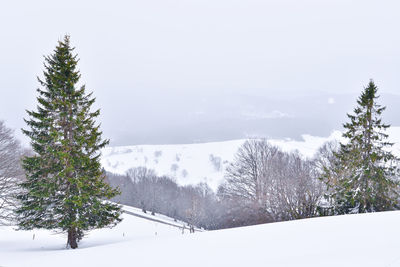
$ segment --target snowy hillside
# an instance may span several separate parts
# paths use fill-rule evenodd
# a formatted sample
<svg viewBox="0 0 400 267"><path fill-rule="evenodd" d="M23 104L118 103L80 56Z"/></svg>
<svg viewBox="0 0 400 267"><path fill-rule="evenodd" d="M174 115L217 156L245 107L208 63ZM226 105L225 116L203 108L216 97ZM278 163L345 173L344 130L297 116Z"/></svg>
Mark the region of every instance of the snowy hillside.
<svg viewBox="0 0 400 267"><path fill-rule="evenodd" d="M169 267L190 266L194 267L215 266L262 266L287 267L354 266L371 267L382 266L389 267L400 266L400 257L398 252L400 248L400 211L369 214L350 215L309 219L302 220L191 234L182 234L180 229L124 214L124 221L115 228L94 231L82 241L81 246L77 250L65 249L65 237L42 231L16 232L9 227L0 227L0 265L9 267L28 266L54 267L73 266L157 266Z"/></svg>
<svg viewBox="0 0 400 267"><path fill-rule="evenodd" d="M237 150L245 140L234 140L231 141L195 144L173 145L143 145L131 146L109 147L103 150L102 165L108 171L120 174L124 174L129 168L143 166L155 170L158 175L167 175L174 178L180 185L194 184L205 182L215 190L223 179L224 171L228 164L232 161ZM306 157L311 158L318 149L324 142L335 139L339 139L341 135L340 131L335 131L328 137L318 137L307 135L302 135L303 141L289 140L270 140L271 143L280 147L286 151L290 151L297 150ZM393 127L388 131L392 141L396 143L395 152L400 154L400 127Z"/></svg>
<svg viewBox="0 0 400 267"><path fill-rule="evenodd" d="M3 227L0 227L0 266L69 266L57 261L58 257L65 257L63 261L67 260L72 250L65 250L66 235L57 235L49 231L42 230L26 231L16 231L11 227ZM93 251L101 251L101 246L111 246L115 244L121 245L126 242L145 242L150 239L157 239L161 237L181 236L183 234L189 234L189 230L185 223L177 221L163 215L157 214L153 216L149 214L145 214L139 209L132 207L124 206L123 209L133 214L149 218L150 219L141 218L128 214L123 214L123 221L114 228L110 229L105 229L92 231L79 245L79 249L84 252ZM92 259L88 258L81 258L82 262L75 266L92 266ZM183 224L186 227L182 230Z"/></svg>

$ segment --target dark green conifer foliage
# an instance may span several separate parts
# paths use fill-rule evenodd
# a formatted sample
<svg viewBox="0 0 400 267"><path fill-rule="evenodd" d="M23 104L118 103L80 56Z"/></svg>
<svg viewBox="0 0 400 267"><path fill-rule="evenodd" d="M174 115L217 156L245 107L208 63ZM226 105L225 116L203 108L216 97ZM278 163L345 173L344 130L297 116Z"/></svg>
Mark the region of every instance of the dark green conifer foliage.
<svg viewBox="0 0 400 267"><path fill-rule="evenodd" d="M84 86L76 88L81 75L77 69L77 55L73 55L73 49L70 45L69 36L65 36L63 41L59 41L53 54L45 58L45 64L44 79L39 79L42 89L38 89L38 102L37 111L27 111L29 119L25 121L30 129L22 132L30 138L35 155L24 159L23 164L26 174L27 180L21 184L22 192L17 197L22 204L16 211L19 223L19 228L25 230L36 228L50 229L68 234L68 245L72 248L76 248L78 242L83 236L86 231L116 225L120 220L120 206L106 201L120 193L105 183L104 176L100 163L100 149L108 144L108 140L102 140L101 132L95 120L99 114L99 110L92 112L91 107L95 100L90 93L86 95Z"/></svg>
<svg viewBox="0 0 400 267"><path fill-rule="evenodd" d="M375 102L378 98L377 92L378 88L371 79L368 85L363 91L357 102L357 106L354 110L354 114L348 114L349 122L344 124L345 132L342 136L347 139L347 143L341 144L339 151L334 154L336 159L332 170L325 169L324 178L328 186L328 192L327 197L331 204L333 214L361 213L392 210L397 209L399 184L398 181L398 166L399 160L390 152L390 148L393 144L387 141L388 136L385 132L390 125L382 123L381 116L386 107L382 107Z"/></svg>

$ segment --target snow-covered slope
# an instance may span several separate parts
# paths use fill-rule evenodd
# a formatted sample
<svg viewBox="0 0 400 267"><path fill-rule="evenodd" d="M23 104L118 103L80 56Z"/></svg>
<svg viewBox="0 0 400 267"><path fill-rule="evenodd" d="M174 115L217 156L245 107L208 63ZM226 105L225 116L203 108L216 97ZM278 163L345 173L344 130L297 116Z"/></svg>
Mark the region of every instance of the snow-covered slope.
<svg viewBox="0 0 400 267"><path fill-rule="evenodd" d="M0 227L0 266L25 266L58 267L69 266L97 266L157 266L170 267L190 266L194 267L215 266L242 266L307 267L352 266L372 267L381 266L389 267L400 266L400 211L379 213L318 218L216 231L182 235L180 229L125 215L125 220L114 229L103 229L92 232L89 237L83 240L78 250L65 249L65 237L53 235L46 231L15 232L9 227Z"/></svg>
<svg viewBox="0 0 400 267"><path fill-rule="evenodd" d="M66 235L55 234L49 231L44 230L24 231L15 231L13 227L6 227L4 226L0 228L0 266L68 266L69 256L74 255L72 250L65 250L66 240ZM93 231L79 243L79 250L84 252L91 251L98 251L99 247L117 244L121 245L126 242L134 242L139 243L151 239L157 239L161 237L181 236L183 234L190 234L187 225L183 222L174 220L166 216L158 214L154 216L149 214L145 214L139 209L123 205L123 209L138 215L150 218L150 220L127 214L123 214L123 221L114 228L97 230ZM92 266L92 259L82 256L81 261L77 266ZM112 253L107 255L111 258L113 257ZM153 222L154 219L160 222ZM101 259L103 255L98 255ZM57 260L60 256L60 261Z"/></svg>
<svg viewBox="0 0 400 267"><path fill-rule="evenodd" d="M180 185L195 184L202 182L208 183L211 188L216 189L223 179L225 169L234 158L235 153L245 140L234 140L231 141L195 144L173 145L144 145L130 146L110 147L103 150L102 165L106 170L114 173L123 174L130 168L135 167L144 166L155 170L158 175L167 175L176 179ZM307 135L302 135L303 141L289 140L270 140L271 143L280 147L286 151L290 151L297 150L306 157L311 158L322 144L327 141L340 138L341 134L339 131L335 131L328 137L318 137ZM395 152L400 152L400 127L392 127L388 132L392 141L396 143Z"/></svg>
<svg viewBox="0 0 400 267"><path fill-rule="evenodd" d="M104 149L103 153L102 164L107 171L123 174L130 168L134 167L143 166L154 170L160 175L167 175L176 179L178 183L183 185L190 184L196 184L200 182L207 182L212 188L216 188L221 180L222 174L229 161L231 161L238 148L245 140L235 140L233 141L195 144L173 145L144 145L134 146L112 147Z"/></svg>

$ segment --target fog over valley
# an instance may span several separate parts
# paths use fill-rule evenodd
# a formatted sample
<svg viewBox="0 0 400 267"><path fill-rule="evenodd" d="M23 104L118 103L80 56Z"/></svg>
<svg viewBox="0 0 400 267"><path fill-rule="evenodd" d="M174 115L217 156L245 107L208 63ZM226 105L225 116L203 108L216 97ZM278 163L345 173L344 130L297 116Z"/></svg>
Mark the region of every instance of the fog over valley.
<svg viewBox="0 0 400 267"><path fill-rule="evenodd" d="M0 116L25 144L29 142L19 129L25 127L26 110L35 108L36 89L39 85L35 76L42 76L42 58L51 52L56 41L69 33L80 59L78 66L82 75L81 81L97 98L95 106L102 109L99 121L106 137L111 139L111 145L187 143L239 139L251 136L264 136L274 138L300 138L301 134L327 136L334 130L339 130L361 89L372 77L380 89L382 103L389 106L384 115L388 123L399 126L399 93L400 35L396 34L400 20L398 13L400 6L397 1L359 0L355 1L331 0L322 2L315 0L261 1L199 0L181 1L169 0L133 1L117 0L112 3L107 1L84 1L72 0L62 8L50 0L9 2L4 6L0 21L2 28L2 41L0 45L1 72L0 87L3 95L0 99Z"/></svg>

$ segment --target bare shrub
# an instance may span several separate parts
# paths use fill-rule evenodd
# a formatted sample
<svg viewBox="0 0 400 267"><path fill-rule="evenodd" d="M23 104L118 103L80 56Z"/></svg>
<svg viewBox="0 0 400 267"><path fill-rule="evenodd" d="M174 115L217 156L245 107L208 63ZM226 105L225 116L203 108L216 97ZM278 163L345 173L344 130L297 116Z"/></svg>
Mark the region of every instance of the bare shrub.
<svg viewBox="0 0 400 267"><path fill-rule="evenodd" d="M12 223L13 218L13 208L15 207L16 203L14 196L18 188L18 182L24 177L21 165L21 157L23 153L19 142L15 138L12 130L6 127L3 121L0 121L0 225L8 224Z"/></svg>

